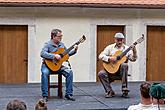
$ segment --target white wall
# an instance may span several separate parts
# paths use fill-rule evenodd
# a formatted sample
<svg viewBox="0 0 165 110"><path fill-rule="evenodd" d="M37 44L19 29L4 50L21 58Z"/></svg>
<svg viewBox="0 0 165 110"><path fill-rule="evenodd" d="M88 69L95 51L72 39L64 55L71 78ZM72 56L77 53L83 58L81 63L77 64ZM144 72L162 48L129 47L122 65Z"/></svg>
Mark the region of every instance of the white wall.
<svg viewBox="0 0 165 110"><path fill-rule="evenodd" d="M143 34L144 34L146 39L146 25L165 25L165 20L164 10L160 10L158 9L154 10L140 9L123 9L93 8L52 8L54 7L48 8L41 8L43 7L38 8L32 7L34 8L23 8L0 8L0 24L11 25L13 24L18 25L28 25L28 83L40 82L40 67L41 63L40 52L43 46L44 42L50 39L50 31L54 28L60 28L63 32L63 41L68 47L77 41L78 41L81 36L84 35L88 38L83 44L80 44L78 52L75 56L71 57L70 60L74 74L74 82L96 82L96 46L97 48L96 39L97 25L125 25L126 27L125 31L126 35L127 44L129 45ZM129 81L141 81L145 80L146 74L146 41L138 45L137 44L138 56L138 60L134 63L130 63L129 73L133 76L129 77Z"/></svg>

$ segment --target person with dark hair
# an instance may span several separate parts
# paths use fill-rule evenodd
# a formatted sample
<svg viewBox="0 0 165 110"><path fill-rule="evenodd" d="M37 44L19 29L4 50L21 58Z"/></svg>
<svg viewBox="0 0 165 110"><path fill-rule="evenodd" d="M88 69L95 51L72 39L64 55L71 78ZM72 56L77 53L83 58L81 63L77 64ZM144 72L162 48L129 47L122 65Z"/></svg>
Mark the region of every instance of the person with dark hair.
<svg viewBox="0 0 165 110"><path fill-rule="evenodd" d="M22 101L17 99L15 99L11 101L7 104L6 110L27 110L26 104Z"/></svg>
<svg viewBox="0 0 165 110"><path fill-rule="evenodd" d="M99 59L103 61L103 64L110 66L106 69L105 66L103 70L99 71L98 76L104 88L106 93L105 98L115 97L115 92L113 90L111 86L111 83L115 81L116 79L119 80L119 79L122 80L122 91L124 94L122 95L126 96L129 90L128 89L127 84L128 66L127 62L129 61L129 60L133 62L136 61L137 57L137 53L135 45L130 46L130 48L126 45L125 44L125 37L122 32L121 34L120 32L118 33L116 33L114 37L115 43L109 45L100 53L99 58ZM121 57L117 57L117 53L119 55L118 53L124 53L125 51L126 55L124 55L124 59L125 57L126 61L120 64L119 68L116 67L112 64L117 64L115 65L119 64L115 62L118 62L116 61L123 60L119 58ZM112 70L115 68L117 71L109 71L107 70L111 67ZM130 49L130 51L126 51L129 49ZM121 58L123 58L122 56Z"/></svg>
<svg viewBox="0 0 165 110"><path fill-rule="evenodd" d="M35 106L35 110L48 110L46 103L43 99L39 99L36 104Z"/></svg>
<svg viewBox="0 0 165 110"><path fill-rule="evenodd" d="M59 61L63 56L57 52L59 51L57 50L62 49L67 50L67 49L64 44L64 43L61 42L62 38L62 31L58 29L53 29L51 32L51 37L50 41L49 41L44 44L44 46L41 51L40 55L43 59L43 61L41 67L41 73L42 71L41 80L41 85L42 95L46 102L48 99L48 74L51 74L53 71L46 65L45 60L49 60L55 62L55 63ZM69 100L75 101L75 98L73 96L73 72L70 67L69 69L70 63L68 67L63 65L61 66L59 70L56 71L57 74L62 74L66 79L66 88L65 97L68 101ZM68 56L72 56L73 55L77 52L78 47L76 44L72 50L68 52Z"/></svg>
<svg viewBox="0 0 165 110"><path fill-rule="evenodd" d="M140 92L141 102L137 105L133 105L129 106L128 110L150 110L152 108L152 104L150 96L150 90L151 84L147 82L143 82L140 86Z"/></svg>
<svg viewBox="0 0 165 110"><path fill-rule="evenodd" d="M165 95L165 84L155 83L153 83L150 89L150 93L152 97L152 100L153 106L152 110L165 110L165 101L164 103Z"/></svg>

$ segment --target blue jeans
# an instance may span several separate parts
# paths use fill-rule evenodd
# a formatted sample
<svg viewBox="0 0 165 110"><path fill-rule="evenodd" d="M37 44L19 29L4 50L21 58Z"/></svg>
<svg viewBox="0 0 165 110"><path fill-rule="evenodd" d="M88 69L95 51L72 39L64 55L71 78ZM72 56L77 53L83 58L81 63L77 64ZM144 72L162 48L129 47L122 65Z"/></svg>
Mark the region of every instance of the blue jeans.
<svg viewBox="0 0 165 110"><path fill-rule="evenodd" d="M73 95L73 74L72 70L66 67L63 67L55 73L60 74L62 74L66 79L66 91L65 95ZM42 64L41 67L41 73L42 71L41 80L41 84L42 96L48 96L48 75L52 73L52 71L44 64Z"/></svg>

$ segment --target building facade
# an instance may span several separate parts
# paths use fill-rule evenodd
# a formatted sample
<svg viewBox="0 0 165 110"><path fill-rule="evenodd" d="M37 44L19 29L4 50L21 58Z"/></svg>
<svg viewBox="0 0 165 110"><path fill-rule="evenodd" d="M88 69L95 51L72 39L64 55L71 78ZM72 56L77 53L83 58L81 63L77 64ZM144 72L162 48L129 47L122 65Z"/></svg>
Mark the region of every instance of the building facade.
<svg viewBox="0 0 165 110"><path fill-rule="evenodd" d="M163 40L165 40L165 9L157 9L135 8L104 8L82 7L0 7L0 29L1 33L9 33L15 29L17 30L17 33L11 34L2 34L5 36L13 36L11 37L0 37L2 39L0 43L2 52L1 57L2 62L1 67L1 83L39 83L41 79L41 73L40 68L42 61L40 56L40 52L43 46L44 42L50 40L50 33L52 29L57 28L61 29L63 32L63 38L62 40L68 48L70 46L80 39L84 34L87 38L85 42L79 45L78 53L70 58L70 62L74 73L74 82L97 82L97 73L101 68L97 57L100 52L106 45L104 39L106 38L113 39L114 32L122 31L126 37L126 44L130 45L140 37L144 34L145 40L141 43L137 45L138 56L138 60L133 63L129 62L129 72L132 76L129 76L129 81L164 80L165 78L163 67L163 62L165 58L162 57L165 52L165 48L163 46ZM20 41L17 39L22 39L16 36L22 35L18 28L23 28L25 37ZM12 73L15 78L10 81L10 78L5 80L6 77L8 78ZM21 56L19 53L20 51L25 54ZM25 47L18 50L18 53L16 52L19 47ZM12 41L16 42L19 46L15 45ZM101 45L98 40L103 41ZM8 54L8 58L4 55ZM20 77L21 81L16 81L19 79ZM5 42L8 45L4 46ZM16 63L18 59L20 62ZM107 35L106 33L112 33ZM11 41L8 39L14 39ZM13 59L9 59L10 56ZM7 52L4 50L9 50ZM6 75L4 74L8 74L8 77Z"/></svg>

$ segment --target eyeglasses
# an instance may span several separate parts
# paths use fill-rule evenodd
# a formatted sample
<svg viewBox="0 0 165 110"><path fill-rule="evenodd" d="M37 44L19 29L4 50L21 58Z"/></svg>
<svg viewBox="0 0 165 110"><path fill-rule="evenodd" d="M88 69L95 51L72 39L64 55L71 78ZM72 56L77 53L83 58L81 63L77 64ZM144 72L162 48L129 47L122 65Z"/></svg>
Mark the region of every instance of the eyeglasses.
<svg viewBox="0 0 165 110"><path fill-rule="evenodd" d="M116 38L117 41L121 41L125 39L122 38Z"/></svg>
<svg viewBox="0 0 165 110"><path fill-rule="evenodd" d="M58 37L62 37L64 35L58 35L60 36L55 36Z"/></svg>

